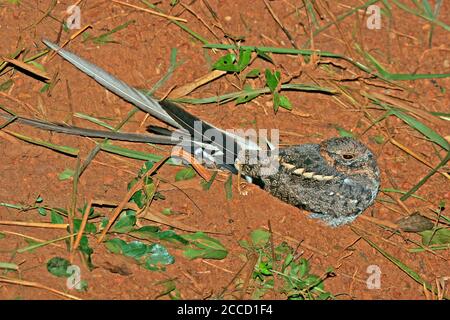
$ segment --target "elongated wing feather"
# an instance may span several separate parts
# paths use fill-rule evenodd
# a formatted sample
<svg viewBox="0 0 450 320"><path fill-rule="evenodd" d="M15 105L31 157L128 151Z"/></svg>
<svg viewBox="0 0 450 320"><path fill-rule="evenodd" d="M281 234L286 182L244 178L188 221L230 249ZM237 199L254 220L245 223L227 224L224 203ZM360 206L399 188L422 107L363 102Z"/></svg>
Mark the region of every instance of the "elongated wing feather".
<svg viewBox="0 0 450 320"><path fill-rule="evenodd" d="M138 107L145 112L177 128L181 128L179 124L175 121L162 109L157 100L154 99L145 95L141 92L118 79L101 68L78 56L68 51L49 41L44 39L43 43L50 48L55 51L66 60L83 72L91 77L104 87L131 103Z"/></svg>
<svg viewBox="0 0 450 320"><path fill-rule="evenodd" d="M147 134L125 133L109 131L89 129L65 125L66 124L53 123L35 119L31 119L23 117L16 117L14 120L12 115L0 114L0 117L20 123L28 126L32 126L43 130L50 131L72 135L96 138L108 138L113 140L117 140L142 143L148 143L172 145L180 143L180 140L175 138L176 137L151 134ZM190 140L185 139L186 143Z"/></svg>

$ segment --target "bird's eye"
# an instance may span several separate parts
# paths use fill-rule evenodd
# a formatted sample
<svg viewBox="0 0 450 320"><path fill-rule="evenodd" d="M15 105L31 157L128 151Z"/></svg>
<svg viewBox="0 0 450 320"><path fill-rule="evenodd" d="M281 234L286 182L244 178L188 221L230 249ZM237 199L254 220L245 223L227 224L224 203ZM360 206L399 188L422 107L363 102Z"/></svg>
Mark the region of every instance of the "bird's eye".
<svg viewBox="0 0 450 320"><path fill-rule="evenodd" d="M351 154L343 154L342 157L346 160L350 160L354 158L355 157Z"/></svg>

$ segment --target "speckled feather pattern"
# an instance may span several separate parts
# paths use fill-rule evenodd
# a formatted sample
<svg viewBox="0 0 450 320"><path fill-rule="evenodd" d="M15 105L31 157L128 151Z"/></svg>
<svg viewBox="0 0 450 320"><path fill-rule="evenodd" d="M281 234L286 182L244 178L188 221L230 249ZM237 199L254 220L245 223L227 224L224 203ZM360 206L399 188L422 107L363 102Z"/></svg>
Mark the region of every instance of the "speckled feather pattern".
<svg viewBox="0 0 450 320"><path fill-rule="evenodd" d="M259 176L259 165L241 165L242 173L258 180L265 190L285 202L295 206L312 212L311 217L321 219L331 226L335 227L351 222L368 207L373 203L379 189L380 182L378 166L374 155L365 145L357 140L345 137L346 138L333 138L325 141L320 144L306 144L293 146L280 150L278 159L280 163L277 173L266 176Z"/></svg>

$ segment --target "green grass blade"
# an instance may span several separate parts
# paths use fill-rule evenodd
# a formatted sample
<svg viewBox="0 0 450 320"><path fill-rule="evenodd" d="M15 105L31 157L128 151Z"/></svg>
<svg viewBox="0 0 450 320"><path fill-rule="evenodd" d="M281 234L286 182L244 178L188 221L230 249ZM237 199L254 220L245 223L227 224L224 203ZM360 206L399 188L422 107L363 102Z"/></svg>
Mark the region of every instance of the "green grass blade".
<svg viewBox="0 0 450 320"><path fill-rule="evenodd" d="M379 247L373 242L364 236L362 235L353 228L351 228L353 231L363 239L371 246L399 268L415 281L421 285L425 286L427 289L434 292L435 291L429 283L428 283L420 277L420 275L405 264Z"/></svg>
<svg viewBox="0 0 450 320"><path fill-rule="evenodd" d="M74 148L67 146L57 145L49 142L38 139L33 138L23 135L10 131L7 132L17 138L30 143L33 144L45 147L71 156L77 156L79 152L78 148Z"/></svg>

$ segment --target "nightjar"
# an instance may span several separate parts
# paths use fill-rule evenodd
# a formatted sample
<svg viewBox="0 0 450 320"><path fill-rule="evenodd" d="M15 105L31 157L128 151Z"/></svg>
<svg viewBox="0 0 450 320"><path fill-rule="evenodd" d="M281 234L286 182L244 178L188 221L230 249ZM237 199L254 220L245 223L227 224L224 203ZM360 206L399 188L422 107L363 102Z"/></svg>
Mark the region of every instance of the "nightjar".
<svg viewBox="0 0 450 320"><path fill-rule="evenodd" d="M251 177L253 182L259 185L270 193L283 201L295 206L312 212L311 217L321 219L331 226L335 227L351 222L369 206L373 203L380 187L380 174L374 154L360 141L347 137L338 137L326 140L319 144L306 144L293 146L279 150L278 160L279 164L277 172L269 175L261 175L261 164L242 164L240 168L243 174Z"/></svg>
<svg viewBox="0 0 450 320"><path fill-rule="evenodd" d="M177 130L173 131L163 128L154 128L155 134L142 134L102 131L46 122L41 120L6 115L7 119L47 130L76 135L107 138L128 141L175 145L207 161L202 163L211 163L216 167L237 173L237 170L270 193L283 201L295 206L312 212L311 217L321 219L331 226L339 226L351 222L368 207L373 203L379 189L380 181L380 174L374 154L362 143L357 140L347 137L334 138L326 140L319 144L303 144L280 149L263 139L265 146L261 147L257 143L228 130L221 129L201 120L171 101L159 101L126 84L101 68L47 40L42 40L46 45L107 89L133 104L143 111L168 124ZM255 157L248 156L255 152L262 156L262 160L254 161ZM267 172L267 162L277 164L268 166L272 169ZM266 146L268 157L264 156Z"/></svg>

